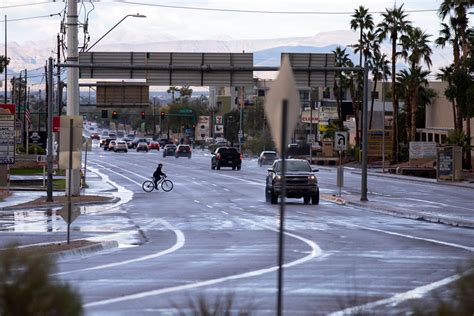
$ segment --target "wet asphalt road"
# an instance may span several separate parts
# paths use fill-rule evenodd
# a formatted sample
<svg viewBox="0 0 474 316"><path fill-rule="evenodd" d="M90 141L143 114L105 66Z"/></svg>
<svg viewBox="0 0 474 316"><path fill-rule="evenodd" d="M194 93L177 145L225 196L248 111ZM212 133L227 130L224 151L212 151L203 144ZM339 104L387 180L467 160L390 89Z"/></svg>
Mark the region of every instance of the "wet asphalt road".
<svg viewBox="0 0 474 316"><path fill-rule="evenodd" d="M60 261L57 276L81 290L87 315L175 315L178 309L186 310L192 300L202 295L212 302L217 297L233 293L235 310L248 308L258 315L274 315L276 303L278 207L264 202L264 180L266 168L259 168L255 160L244 160L241 172L229 169L210 170L210 155L195 149L192 159L163 157L161 152L137 153L112 153L95 148L88 158L89 167L115 184L122 200L120 205L91 207L72 224L73 234L77 237L95 236L118 240L121 247L88 256ZM286 315L317 315L358 310L365 307L375 314L398 314L407 312L415 302L430 306L432 291L443 290L455 277L458 268L474 256L474 230L405 219L324 201L317 206L303 204L302 199L288 199L285 225L287 232L285 237L284 308ZM452 200L456 207L472 208L469 190L453 189L453 193L437 186L381 178L369 178L369 192L375 197L388 200L392 203L408 203L413 207L431 206L441 208ZM145 193L140 184L150 176L159 161L164 163L164 171L174 183L174 191ZM322 168L318 174L322 194L336 193L335 172L329 168ZM348 172L345 176L345 194L357 194L361 176Z"/></svg>

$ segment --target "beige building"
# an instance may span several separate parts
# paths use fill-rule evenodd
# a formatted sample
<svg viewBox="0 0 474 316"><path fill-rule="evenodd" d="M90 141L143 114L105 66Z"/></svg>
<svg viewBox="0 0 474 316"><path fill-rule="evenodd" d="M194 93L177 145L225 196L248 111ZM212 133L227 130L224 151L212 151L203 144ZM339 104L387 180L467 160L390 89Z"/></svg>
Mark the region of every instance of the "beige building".
<svg viewBox="0 0 474 316"><path fill-rule="evenodd" d="M441 144L445 143L449 132L454 131L454 119L452 103L445 97L444 92L447 86L447 82L430 82L429 87L437 92L437 97L433 100L432 104L426 107L425 124L425 128L421 129L417 129L417 138L421 141L433 141ZM470 119L471 131L474 131L474 119ZM471 147L474 144L473 139L471 139Z"/></svg>

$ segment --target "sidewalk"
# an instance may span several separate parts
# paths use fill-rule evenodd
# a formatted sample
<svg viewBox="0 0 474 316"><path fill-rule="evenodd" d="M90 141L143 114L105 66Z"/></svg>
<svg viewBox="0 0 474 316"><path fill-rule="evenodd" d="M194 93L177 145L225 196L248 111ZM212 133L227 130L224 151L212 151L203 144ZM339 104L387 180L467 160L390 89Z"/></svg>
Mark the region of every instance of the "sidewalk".
<svg viewBox="0 0 474 316"><path fill-rule="evenodd" d="M334 196L326 196L325 199L338 204L350 205L395 216L449 225L453 226L474 228L474 208L471 210L463 208L450 209L450 208L443 209L443 212L420 209L419 205L414 206L405 199L398 197L391 198L372 195L367 196L368 201L361 201L360 196L344 194L340 197ZM455 182L439 181L434 179L384 173L379 169L370 169L367 176L378 177L383 177L407 181L427 183L443 186L452 186L470 189L474 189L474 173L465 174L464 181ZM345 171L351 172L357 174L361 174L361 170L353 167L345 167Z"/></svg>
<svg viewBox="0 0 474 316"><path fill-rule="evenodd" d="M64 190L57 191L53 191L53 203L39 203L36 205L31 205L27 204L22 208L21 204L32 202L47 195L46 188L36 187L37 188L17 186L10 186L10 195L0 202L0 211L25 208L29 208L54 207L64 205L60 198L65 196ZM74 202L72 203L87 204L94 204L113 203L117 201L110 193L116 191L116 188L109 183L102 180L102 178L92 172L87 172L87 182L88 188L82 189L80 195L82 199L74 197L78 202ZM12 176L13 179L18 180L42 180L42 176ZM87 198L97 196L97 199ZM104 197L110 198L107 201ZM64 177L55 177L55 179Z"/></svg>

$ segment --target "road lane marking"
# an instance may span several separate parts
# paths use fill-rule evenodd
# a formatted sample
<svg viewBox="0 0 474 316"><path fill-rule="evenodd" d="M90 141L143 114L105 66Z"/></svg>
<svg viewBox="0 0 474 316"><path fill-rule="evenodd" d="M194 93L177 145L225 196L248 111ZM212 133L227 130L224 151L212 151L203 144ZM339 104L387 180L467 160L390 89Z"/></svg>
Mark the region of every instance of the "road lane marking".
<svg viewBox="0 0 474 316"><path fill-rule="evenodd" d="M330 222L338 224L346 225L347 226L351 226L367 230L372 231L378 232L386 234L405 238L423 241L451 247L458 248L472 252L474 252L474 247L470 247L462 245L428 238L418 237L411 235L393 232L384 230L351 223L335 220L329 221Z"/></svg>
<svg viewBox="0 0 474 316"><path fill-rule="evenodd" d="M260 276L269 273L278 271L279 267L274 265L273 267L251 271L244 273L232 275L224 277L197 282L190 284L180 285L161 289L146 291L114 298L97 301L82 305L85 307L90 307L99 306L138 299L169 293L188 290L221 283L228 281ZM287 268L302 264L312 259L317 256L321 256L322 252L318 245L314 242L310 240L292 233L285 231L284 234L288 236L302 241L308 245L311 249L308 255L294 261L284 264L283 267ZM251 220L241 219L250 223L275 232L279 232L279 229L272 227Z"/></svg>
<svg viewBox="0 0 474 316"><path fill-rule="evenodd" d="M230 192L230 190L226 188L223 188L224 191Z"/></svg>
<svg viewBox="0 0 474 316"><path fill-rule="evenodd" d="M463 274L459 274L445 278L441 280L422 286L416 288L412 290L402 293L400 293L388 298L365 304L351 307L346 309L328 314L331 316L342 316L346 315L359 314L365 310L369 311L373 308L377 306L386 305L394 306L405 301L418 298L422 298L428 293L432 291L456 281L465 275L472 273L472 269Z"/></svg>
<svg viewBox="0 0 474 316"><path fill-rule="evenodd" d="M213 206L209 205L206 205L208 208L213 209Z"/></svg>
<svg viewBox="0 0 474 316"><path fill-rule="evenodd" d="M126 265L131 263L135 263L157 258L174 252L178 250L184 246L185 242L185 237L182 231L176 228L166 221L161 219L157 219L155 220L168 229L174 232L176 236L176 240L175 244L171 247L165 250L152 254L133 259L125 260L108 264L100 265L88 268L62 272L54 274L52 275L62 275L81 272L97 270ZM148 228L155 225L150 225L146 228Z"/></svg>
<svg viewBox="0 0 474 316"><path fill-rule="evenodd" d="M200 201L196 200L193 201L196 203L200 203Z"/></svg>

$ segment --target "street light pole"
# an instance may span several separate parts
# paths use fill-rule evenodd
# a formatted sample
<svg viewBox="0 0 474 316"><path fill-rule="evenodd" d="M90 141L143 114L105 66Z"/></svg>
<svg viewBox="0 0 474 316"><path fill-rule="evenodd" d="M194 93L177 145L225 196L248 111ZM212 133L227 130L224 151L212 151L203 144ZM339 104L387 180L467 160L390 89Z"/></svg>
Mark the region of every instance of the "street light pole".
<svg viewBox="0 0 474 316"><path fill-rule="evenodd" d="M136 13L138 14L129 14L125 16L110 29L103 35L94 43L84 52L88 52L98 43L105 37L114 29L127 18L130 17L147 18L145 17L147 16Z"/></svg>

